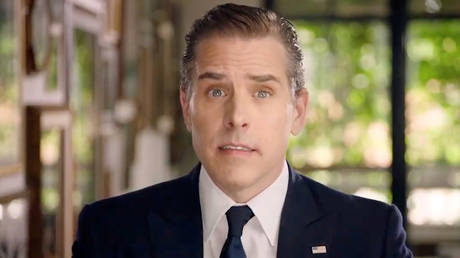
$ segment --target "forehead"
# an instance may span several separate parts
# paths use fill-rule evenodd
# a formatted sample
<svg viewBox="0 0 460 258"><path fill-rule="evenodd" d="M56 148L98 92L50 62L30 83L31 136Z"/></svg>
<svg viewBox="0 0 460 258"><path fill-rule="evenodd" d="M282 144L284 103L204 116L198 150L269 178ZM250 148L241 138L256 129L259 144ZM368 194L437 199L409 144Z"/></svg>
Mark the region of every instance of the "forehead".
<svg viewBox="0 0 460 258"><path fill-rule="evenodd" d="M286 51L280 40L273 36L253 37L225 36L214 35L199 42L196 48L196 73L205 72L208 68L222 72L231 70L236 72L241 71L256 73L260 72L271 73L280 76L284 75L287 71L288 63Z"/></svg>

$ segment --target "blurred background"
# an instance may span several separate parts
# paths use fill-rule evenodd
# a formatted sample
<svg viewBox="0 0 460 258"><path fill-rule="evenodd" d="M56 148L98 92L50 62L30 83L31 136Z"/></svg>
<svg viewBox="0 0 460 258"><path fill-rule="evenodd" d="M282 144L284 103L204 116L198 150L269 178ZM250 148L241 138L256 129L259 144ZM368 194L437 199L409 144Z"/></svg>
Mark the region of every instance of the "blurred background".
<svg viewBox="0 0 460 258"><path fill-rule="evenodd" d="M0 0L0 258L21 257L39 258L70 257L79 212L85 204L174 178L186 174L197 161L182 120L178 102L179 70L185 35L193 21L215 5L227 1L205 0ZM296 25L305 56L306 80L311 99L307 125L303 133L291 139L287 159L302 173L339 190L397 205L402 212L408 234L408 242L417 257L460 257L460 2L455 0L242 0L233 2L270 8L291 19Z"/></svg>

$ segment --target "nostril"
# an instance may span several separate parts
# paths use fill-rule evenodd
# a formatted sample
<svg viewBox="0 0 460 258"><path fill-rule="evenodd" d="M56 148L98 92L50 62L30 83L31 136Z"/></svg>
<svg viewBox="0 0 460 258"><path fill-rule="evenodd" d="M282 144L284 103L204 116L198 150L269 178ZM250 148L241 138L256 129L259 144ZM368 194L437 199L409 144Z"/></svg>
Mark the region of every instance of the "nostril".
<svg viewBox="0 0 460 258"><path fill-rule="evenodd" d="M230 121L226 123L226 126L229 128L241 127L242 128L246 128L250 125L246 122L242 123L236 123L232 121Z"/></svg>

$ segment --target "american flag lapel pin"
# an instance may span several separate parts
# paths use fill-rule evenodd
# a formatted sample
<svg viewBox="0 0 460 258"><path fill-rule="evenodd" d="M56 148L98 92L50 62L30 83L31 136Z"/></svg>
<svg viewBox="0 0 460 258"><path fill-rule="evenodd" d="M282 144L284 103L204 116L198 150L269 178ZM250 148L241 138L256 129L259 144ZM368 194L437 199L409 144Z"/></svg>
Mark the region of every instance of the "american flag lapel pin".
<svg viewBox="0 0 460 258"><path fill-rule="evenodd" d="M325 245L320 245L322 246L313 246L312 249L312 253L315 254L323 254L327 253L327 250Z"/></svg>

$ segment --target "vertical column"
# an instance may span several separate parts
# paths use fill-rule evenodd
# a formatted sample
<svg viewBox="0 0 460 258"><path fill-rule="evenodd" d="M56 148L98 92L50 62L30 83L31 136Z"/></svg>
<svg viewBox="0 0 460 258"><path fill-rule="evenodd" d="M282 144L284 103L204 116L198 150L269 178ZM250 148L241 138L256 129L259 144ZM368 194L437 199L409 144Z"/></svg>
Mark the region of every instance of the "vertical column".
<svg viewBox="0 0 460 258"><path fill-rule="evenodd" d="M25 113L25 172L26 186L29 192L28 203L29 203L28 218L28 253L27 257L32 258L43 258L43 251L42 247L43 243L43 228L41 206L41 199L40 195L41 191L41 175L40 146L40 137L41 133L40 124L40 110L36 107L27 106Z"/></svg>
<svg viewBox="0 0 460 258"><path fill-rule="evenodd" d="M390 18L391 30L392 58L391 104L392 102L392 138L393 142L392 149L392 182L391 189L393 197L393 202L400 210L403 216L404 222L404 226L406 226L407 208L406 202L407 186L407 168L405 160L406 145L405 144L405 94L406 64L406 42L407 16L407 0L390 0L391 12Z"/></svg>

